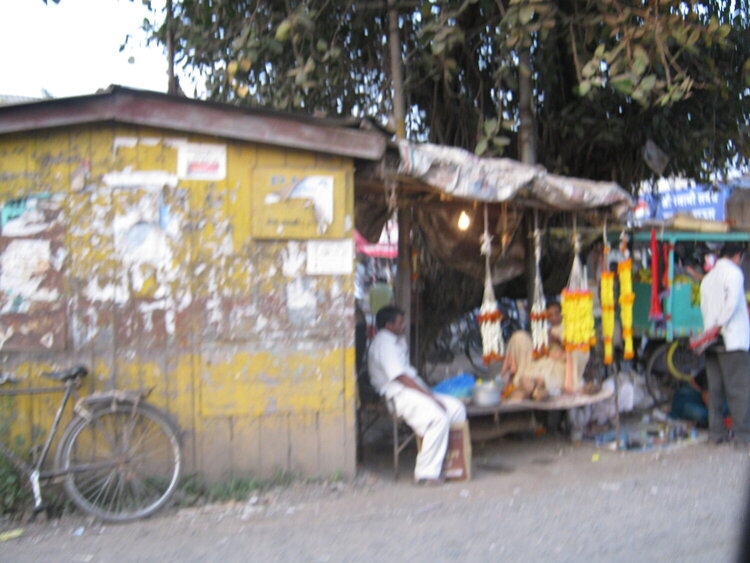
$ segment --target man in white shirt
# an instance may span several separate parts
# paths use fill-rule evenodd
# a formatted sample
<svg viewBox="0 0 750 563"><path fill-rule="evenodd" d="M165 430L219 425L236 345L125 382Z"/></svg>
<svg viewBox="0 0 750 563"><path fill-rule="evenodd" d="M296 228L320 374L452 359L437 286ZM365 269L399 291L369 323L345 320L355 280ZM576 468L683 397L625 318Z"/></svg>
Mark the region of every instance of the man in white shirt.
<svg viewBox="0 0 750 563"><path fill-rule="evenodd" d="M386 306L377 311L376 320L378 331L368 350L368 368L372 385L393 407L397 415L403 418L406 422L422 440L422 445L417 457L414 473L415 483L433 485L442 483L441 471L447 448L451 423L463 423L466 419L465 407L460 401L451 396L433 393L417 374L416 369L410 365L408 347L404 334L406 329L403 311L393 306Z"/></svg>
<svg viewBox="0 0 750 563"><path fill-rule="evenodd" d="M701 311L705 331L719 326L724 345L706 352L706 368L709 396L709 440L713 443L720 443L727 440L727 433L723 423L722 411L725 401L729 405L737 446L750 446L750 355L748 351L750 344L750 322L744 290L744 277L740 266L745 248L739 243L727 243L721 250L719 259L711 270L703 279L700 287Z"/></svg>

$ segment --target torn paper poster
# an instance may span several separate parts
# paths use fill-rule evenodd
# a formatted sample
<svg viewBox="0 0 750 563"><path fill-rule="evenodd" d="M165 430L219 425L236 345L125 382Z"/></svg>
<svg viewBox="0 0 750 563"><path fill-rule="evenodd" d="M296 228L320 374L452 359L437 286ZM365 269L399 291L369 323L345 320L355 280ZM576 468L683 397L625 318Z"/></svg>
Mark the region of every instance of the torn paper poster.
<svg viewBox="0 0 750 563"><path fill-rule="evenodd" d="M13 312L18 313L27 311L31 302L51 302L60 298L57 288L43 287L43 283L52 268L51 263L52 258L50 241L41 239L16 239L9 242L0 258L0 290L4 295L3 301L5 305L1 313Z"/></svg>
<svg viewBox="0 0 750 563"><path fill-rule="evenodd" d="M288 184L273 192L266 195L265 200L266 205L294 199L300 199L309 201L313 208L318 234L322 234L327 231L333 220L334 197L333 196L334 180L333 176L325 175L310 175Z"/></svg>

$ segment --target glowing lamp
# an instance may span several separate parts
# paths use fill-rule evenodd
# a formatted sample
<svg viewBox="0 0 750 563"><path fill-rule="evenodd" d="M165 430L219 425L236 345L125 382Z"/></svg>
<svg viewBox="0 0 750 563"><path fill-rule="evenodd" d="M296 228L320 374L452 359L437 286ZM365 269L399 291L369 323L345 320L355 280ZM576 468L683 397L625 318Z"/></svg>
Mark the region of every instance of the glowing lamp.
<svg viewBox="0 0 750 563"><path fill-rule="evenodd" d="M464 231L468 229L471 223L471 220L469 216L466 212L462 210L459 217L457 226L460 230Z"/></svg>

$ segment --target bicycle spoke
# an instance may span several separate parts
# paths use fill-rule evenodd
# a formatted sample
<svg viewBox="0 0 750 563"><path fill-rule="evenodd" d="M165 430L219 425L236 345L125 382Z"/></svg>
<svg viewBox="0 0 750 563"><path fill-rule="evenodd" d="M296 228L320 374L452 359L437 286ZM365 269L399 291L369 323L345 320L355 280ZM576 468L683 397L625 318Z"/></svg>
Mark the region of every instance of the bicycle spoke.
<svg viewBox="0 0 750 563"><path fill-rule="evenodd" d="M86 494L85 496L94 491L102 486L101 483L106 483L117 470L116 466L106 470L102 470L93 472L84 478L78 480L77 482L81 485L80 490ZM84 489L83 485L90 485Z"/></svg>
<svg viewBox="0 0 750 563"><path fill-rule="evenodd" d="M132 451L136 450L143 449L144 445L144 441L148 435L149 429L145 428L145 424L141 424L141 428L138 439L132 441L128 450L128 451ZM157 440L162 437L157 434L156 435Z"/></svg>
<svg viewBox="0 0 750 563"><path fill-rule="evenodd" d="M100 472L98 473L93 473L89 475L84 479L80 479L77 481L79 490L80 490L84 497L89 497L89 494L98 489L100 485L100 479L104 478L101 477L108 474L104 472ZM114 467L110 472L115 470Z"/></svg>
<svg viewBox="0 0 750 563"><path fill-rule="evenodd" d="M164 436L156 432L151 432L150 437L144 433L138 444L130 448L130 452L142 451L151 452L153 448L161 444L166 445L167 449L171 449L171 444L167 441L165 441Z"/></svg>
<svg viewBox="0 0 750 563"><path fill-rule="evenodd" d="M98 493L92 501L93 504L97 505L99 504L99 500L103 495L104 493L110 486L112 479L117 472L117 470L113 469L104 481L103 485L99 489Z"/></svg>
<svg viewBox="0 0 750 563"><path fill-rule="evenodd" d="M117 483L113 492L109 506L109 510L112 511L116 506L116 504L120 502L121 498L120 491L124 491L124 482L121 476L120 478L117 479Z"/></svg>

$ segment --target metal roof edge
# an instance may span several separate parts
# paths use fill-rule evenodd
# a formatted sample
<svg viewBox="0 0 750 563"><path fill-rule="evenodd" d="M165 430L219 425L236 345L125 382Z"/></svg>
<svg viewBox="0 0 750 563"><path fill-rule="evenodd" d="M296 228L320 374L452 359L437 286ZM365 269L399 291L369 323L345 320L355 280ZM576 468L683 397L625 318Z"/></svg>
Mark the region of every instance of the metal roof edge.
<svg viewBox="0 0 750 563"><path fill-rule="evenodd" d="M107 121L164 128L187 133L194 133L371 160L378 160L384 155L387 139L382 133L354 129L350 126L334 123L330 120L269 110L261 111L212 102L196 100L154 92L112 86L96 94L9 106L0 107L0 135L33 130Z"/></svg>

